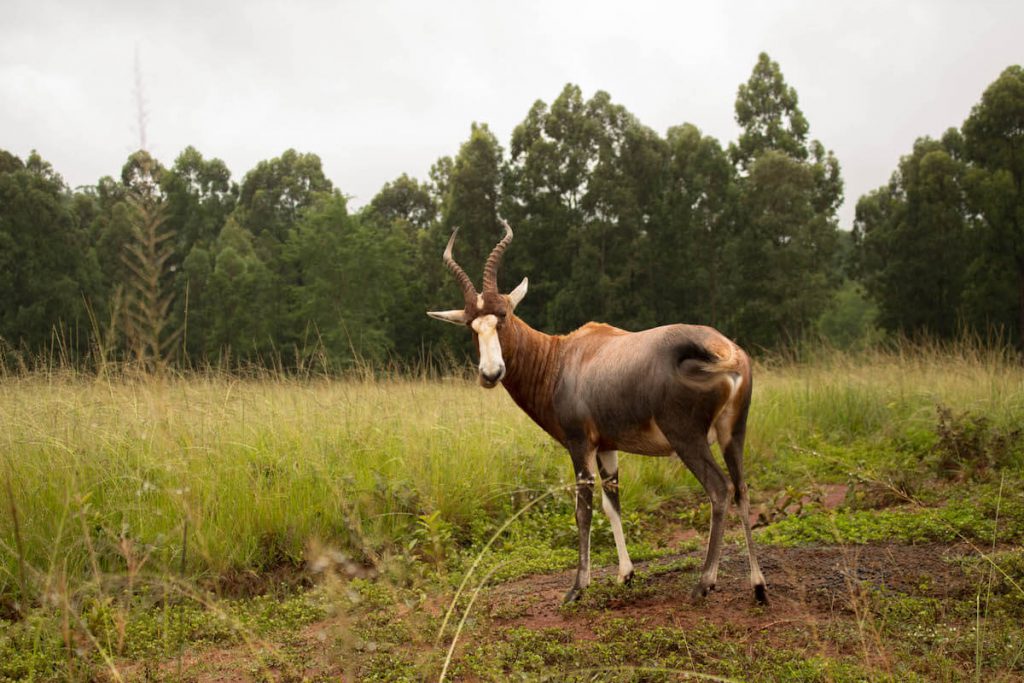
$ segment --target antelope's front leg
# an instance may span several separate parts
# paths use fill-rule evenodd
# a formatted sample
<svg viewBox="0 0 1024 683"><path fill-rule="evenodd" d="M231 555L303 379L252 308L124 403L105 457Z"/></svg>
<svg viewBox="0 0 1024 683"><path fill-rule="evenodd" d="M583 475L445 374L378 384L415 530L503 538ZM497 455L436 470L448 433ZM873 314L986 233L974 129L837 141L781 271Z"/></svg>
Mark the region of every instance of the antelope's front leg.
<svg viewBox="0 0 1024 683"><path fill-rule="evenodd" d="M618 583L630 584L634 576L634 568L628 553L625 541L621 518L621 510L619 496L619 483L618 460L616 451L602 451L597 454L598 465L602 482L602 507L609 520L617 550L618 560Z"/></svg>
<svg viewBox="0 0 1024 683"><path fill-rule="evenodd" d="M570 603L578 600L590 582L590 538L594 489L596 481L596 449L587 445L570 448L575 474L575 515L579 537L579 561L577 574L573 587L565 594L564 603Z"/></svg>

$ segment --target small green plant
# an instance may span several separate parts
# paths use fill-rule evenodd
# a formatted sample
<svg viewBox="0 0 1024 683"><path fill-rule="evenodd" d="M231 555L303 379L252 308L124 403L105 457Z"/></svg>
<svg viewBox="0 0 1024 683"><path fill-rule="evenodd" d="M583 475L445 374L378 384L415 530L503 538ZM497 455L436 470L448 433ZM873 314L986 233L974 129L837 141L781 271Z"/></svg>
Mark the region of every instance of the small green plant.
<svg viewBox="0 0 1024 683"><path fill-rule="evenodd" d="M799 517L804 515L806 511L822 504L823 498L823 491L818 487L809 486L788 485L759 506L756 526L763 526L778 522L789 517Z"/></svg>
<svg viewBox="0 0 1024 683"><path fill-rule="evenodd" d="M934 466L939 474L948 479L964 479L983 480L992 472L1020 463L1024 448L1021 443L1024 430L1020 426L998 427L988 417L967 412L956 414L949 408L941 405L937 408L938 420L936 428L938 439L935 451Z"/></svg>
<svg viewBox="0 0 1024 683"><path fill-rule="evenodd" d="M409 549L416 549L425 562L429 562L438 572L443 569L454 535L452 525L442 518L440 510L436 510L431 513L418 516L413 547Z"/></svg>

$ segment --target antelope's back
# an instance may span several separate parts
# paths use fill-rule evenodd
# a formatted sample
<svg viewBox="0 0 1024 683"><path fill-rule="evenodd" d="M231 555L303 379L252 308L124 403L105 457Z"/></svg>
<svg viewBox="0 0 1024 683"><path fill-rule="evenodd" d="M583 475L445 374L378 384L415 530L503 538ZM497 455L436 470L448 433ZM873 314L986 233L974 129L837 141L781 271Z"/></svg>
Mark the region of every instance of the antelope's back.
<svg viewBox="0 0 1024 683"><path fill-rule="evenodd" d="M692 420L709 426L733 392L734 381L749 377L749 363L745 352L725 337L710 327L678 324L632 333L605 325L589 324L567 337L563 369L556 390L555 399L559 413L573 423L583 424L599 433L609 447L616 443L623 450L655 454L665 437L657 439L656 422L660 419Z"/></svg>

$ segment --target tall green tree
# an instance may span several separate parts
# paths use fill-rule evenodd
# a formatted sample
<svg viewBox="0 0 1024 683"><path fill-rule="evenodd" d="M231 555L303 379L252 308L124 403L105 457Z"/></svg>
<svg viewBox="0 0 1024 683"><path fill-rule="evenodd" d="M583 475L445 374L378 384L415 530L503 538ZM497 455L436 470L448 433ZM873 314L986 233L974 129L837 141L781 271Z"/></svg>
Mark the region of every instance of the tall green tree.
<svg viewBox="0 0 1024 683"><path fill-rule="evenodd" d="M422 267L417 288L427 295L428 310L444 307L461 300L456 286L441 261L441 255L453 229L460 228L454 256L479 289L484 260L501 235L498 224L498 209L501 194L503 151L497 139L486 124L472 123L469 138L461 145L456 157L441 157L431 169L431 192L438 208L438 219L426 228L426 239L421 243ZM465 337L454 328L432 323L423 315L422 321L408 321L421 331L419 345L425 350L435 350L441 355L453 354L457 358L462 357L468 349ZM413 341L407 338L406 345Z"/></svg>
<svg viewBox="0 0 1024 683"><path fill-rule="evenodd" d="M86 303L95 297L99 288L99 267L89 242L87 229L80 224L75 201L60 175L34 151L25 162L6 151L0 151L0 337L10 345L38 352L51 347L52 335L56 331L67 351L84 351L87 347L91 328Z"/></svg>
<svg viewBox="0 0 1024 683"><path fill-rule="evenodd" d="M312 153L301 154L290 148L279 157L261 162L245 175L240 187L238 202L231 215L238 227L252 234L255 254L267 269L270 279L263 290L266 294L259 311L269 329L268 342L273 346L269 350L262 343L256 345L267 353L276 353L282 360L293 358L297 347L305 344L303 329L295 326L291 313L297 304L292 298L300 277L293 261L284 257L284 245L303 214L318 202L331 196L334 191L333 184L324 175L320 158Z"/></svg>
<svg viewBox="0 0 1024 683"><path fill-rule="evenodd" d="M161 174L160 186L167 203L167 222L175 234L175 252L182 257L186 256L196 244L208 248L216 238L238 201L239 187L231 181L231 173L221 159L205 159L199 151L190 145L178 155L173 165Z"/></svg>
<svg viewBox="0 0 1024 683"><path fill-rule="evenodd" d="M290 234L285 253L299 275L299 282L295 287L295 325L304 329L307 337L315 339L331 361L345 365L358 361L381 361L387 359L393 349L388 317L396 300L404 298L404 285L400 251L405 245L396 233L381 232L372 225L348 214L346 200L338 194L320 200L304 214ZM311 343L304 348L316 348Z"/></svg>
<svg viewBox="0 0 1024 683"><path fill-rule="evenodd" d="M484 260L501 234L497 218L501 187L501 170L503 159L503 151L497 139L486 124L472 123L469 140L462 144L456 157L449 163L445 161L439 162L434 172L439 186L441 220L433 239L439 256L452 229L460 228L458 243L459 262L479 288Z"/></svg>
<svg viewBox="0 0 1024 683"><path fill-rule="evenodd" d="M984 280L972 293L971 311L991 324L1004 325L1015 330L1018 343L1024 343L1024 68L1016 64L1004 70L996 81L989 85L963 125L964 151L972 167L967 179L972 208L981 216L984 231L983 242L990 267L978 266L975 274L984 275ZM1003 301L1008 303L1015 300L1015 312L1009 306L991 306L991 302Z"/></svg>
<svg viewBox="0 0 1024 683"><path fill-rule="evenodd" d="M379 225L398 225L411 235L430 229L438 219L438 208L437 201L429 186L419 182L405 173L398 178L385 184L370 202L366 213Z"/></svg>
<svg viewBox="0 0 1024 683"><path fill-rule="evenodd" d="M395 247L387 250L387 262L379 265L395 278L386 313L387 335L397 357L413 362L425 360L430 347L440 342L442 330L425 316L423 312L439 306L445 294L451 294L450 283L441 279L444 275L439 272L440 255L435 238L441 230L438 224L439 217L438 196L432 187L404 174L383 187L359 216L360 224L371 230L376 239L386 241Z"/></svg>
<svg viewBox="0 0 1024 683"><path fill-rule="evenodd" d="M825 309L837 281L837 275L830 272L837 239L835 226L829 217L816 211L814 206L815 182L811 167L783 153L767 150L750 165L750 173L742 182L742 218L737 237L729 246L729 256L736 267L730 280L732 300L729 321L742 338L763 346L776 345L809 329Z"/></svg>
<svg viewBox="0 0 1024 683"><path fill-rule="evenodd" d="M167 206L160 184L163 169L147 152L140 150L129 157L123 171L123 180L128 189L127 200L130 211L131 234L121 256L128 272L123 284L124 302L122 331L133 359L147 370L163 371L176 355L178 341L183 328L174 324L172 310L175 294L171 259L175 256L173 239L176 234L166 226Z"/></svg>
<svg viewBox="0 0 1024 683"><path fill-rule="evenodd" d="M178 157L173 165L162 173L160 185L165 199L166 225L174 235L174 255L170 266L175 272L174 286L177 304L172 312L174 324L185 333L185 345L189 355L199 358L207 353L204 343L204 336L217 312L211 308L207 294L209 290L209 278L212 273L212 247L236 204L239 190L224 162L218 159L204 159L199 151L189 145Z"/></svg>
<svg viewBox="0 0 1024 683"><path fill-rule="evenodd" d="M962 301L968 270L975 252L962 186L965 168L955 155L962 144L958 131L950 129L941 141L925 138L917 139L912 153L903 157L889 184L862 197L857 203L854 236L857 242L859 274L868 292L879 305L879 322L885 329L911 334L925 333L947 338L955 335L962 320Z"/></svg>
<svg viewBox="0 0 1024 683"><path fill-rule="evenodd" d="M205 319L206 324L202 327L193 326L189 333L201 339L201 347L209 358L222 360L273 363L280 349L273 336L272 322L266 314L271 307L274 282L273 274L256 251L252 234L238 224L234 217L229 218L208 253L193 251L184 263L185 271L206 276L205 303L214 314Z"/></svg>
<svg viewBox="0 0 1024 683"><path fill-rule="evenodd" d="M753 345L774 346L811 329L827 305L841 278L835 267L834 255L838 244L838 207L842 200L842 182L838 161L818 140L808 140L809 125L799 106L796 91L786 84L778 64L762 52L747 84L740 86L736 104L736 120L743 130L736 144L730 146L730 154L739 171L737 229L728 252L728 268L731 275L726 330Z"/></svg>
<svg viewBox="0 0 1024 683"><path fill-rule="evenodd" d="M521 305L521 313L534 324L552 331L567 330L554 311L555 298L568 286L575 249L570 234L581 229L584 219L581 205L588 174L588 161L593 154L594 134L586 113L585 104L580 87L569 84L549 106L540 100L534 103L523 122L513 130L510 147L510 161L506 172L504 212L517 230L516 246L506 254L506 271L531 275L530 294Z"/></svg>
<svg viewBox="0 0 1024 683"><path fill-rule="evenodd" d="M658 322L688 321L718 326L723 318L723 291L730 276L725 269L725 253L733 236L736 193L735 171L717 138L703 135L692 123L668 129L669 160L661 209L649 226L649 241L653 288L652 299Z"/></svg>
<svg viewBox="0 0 1024 683"><path fill-rule="evenodd" d="M809 125L799 106L797 91L787 84L777 62L772 61L767 53L761 52L749 80L739 87L735 107L735 118L742 130L738 140L729 150L733 160L740 168L745 169L764 152L771 151L782 152L799 161L805 160L809 157L808 140Z"/></svg>
<svg viewBox="0 0 1024 683"><path fill-rule="evenodd" d="M589 320L603 320L630 327L641 327L654 323L652 250L646 243L660 204L668 150L665 142L602 91L585 101L578 86L568 84L550 106L538 100L513 133L510 162L507 169L505 210L518 227L516 252L509 251L509 267L535 274L530 296L523 303L524 313L543 327L565 331Z"/></svg>
<svg viewBox="0 0 1024 683"><path fill-rule="evenodd" d="M235 220L256 238L258 249L264 250L264 257L276 253L278 247L287 239L289 231L297 222L302 212L333 191L333 184L324 174L321 160L316 154L299 152L289 148L280 157L260 162L246 174L240 187Z"/></svg>
<svg viewBox="0 0 1024 683"><path fill-rule="evenodd" d="M131 241L131 212L127 199L127 188L123 183L110 176L103 176L94 187L86 188L84 194L90 198L93 204L89 226L90 239L95 249L101 273L103 298L102 303L102 316L107 319L115 313L112 309L116 307L114 292L127 279L129 272L122 255L126 246Z"/></svg>

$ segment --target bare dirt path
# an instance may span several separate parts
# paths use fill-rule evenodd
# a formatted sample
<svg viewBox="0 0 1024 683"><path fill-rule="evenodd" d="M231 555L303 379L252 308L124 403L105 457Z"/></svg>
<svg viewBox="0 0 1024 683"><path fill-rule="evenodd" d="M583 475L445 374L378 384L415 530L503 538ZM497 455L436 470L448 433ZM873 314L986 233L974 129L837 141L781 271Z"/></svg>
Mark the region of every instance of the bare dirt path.
<svg viewBox="0 0 1024 683"><path fill-rule="evenodd" d="M573 571L529 576L493 587L473 610L485 618L463 635L460 652L487 638L499 638L507 628L560 629L580 641L597 640L600 625L611 619L634 621L643 630L659 627L694 628L709 622L727 626L739 641L792 642L793 629L818 631L836 620L856 620L858 600L865 590L944 598L962 597L975 589L954 560L974 553L967 545L938 545L873 544L860 546L760 547L761 564L769 583L770 606L757 607L748 586L746 556L742 545L727 546L716 591L700 604L692 603L689 594L698 574L694 568L699 552L676 555L637 564L638 583L628 590L609 589L615 575L615 567L599 568L594 574L596 593L604 587L603 597L585 599L580 608L566 609L560 605L566 588L572 583ZM257 647L244 645L187 652L181 663L182 679L192 681L345 680L343 674L352 664L330 644L344 634L347 624L343 618L332 618L280 637L278 643L264 641ZM132 666L121 671L126 680L176 678L178 662L165 662L153 667ZM301 654L298 664L276 665L274 654L280 650ZM827 642L815 641L814 647L823 654L837 654ZM443 661L444 651L436 651L437 663ZM419 645L419 655L431 658ZM373 656L363 650L358 656Z"/></svg>
<svg viewBox="0 0 1024 683"><path fill-rule="evenodd" d="M926 591L930 597L956 597L973 590L962 571L951 560L974 553L968 546L877 544L860 546L760 547L759 560L769 583L769 607L756 607L748 584L746 556L741 547L731 546L725 552L716 590L698 606L693 604L689 595L698 574L690 568L659 571L659 567L697 556L693 554L668 557L636 566L643 585L637 592L623 591L600 607L620 617L644 618L651 625L668 624L681 627L700 620L738 621L761 627L775 622L796 621L849 612L852 595L868 587L913 595ZM593 636L586 625L593 620L586 610L562 610L561 598L573 579L573 571L559 573L527 577L493 588L488 600L489 611L496 623L534 628L557 627L578 630L581 637ZM614 566L595 571L595 581L609 581L616 575Z"/></svg>

